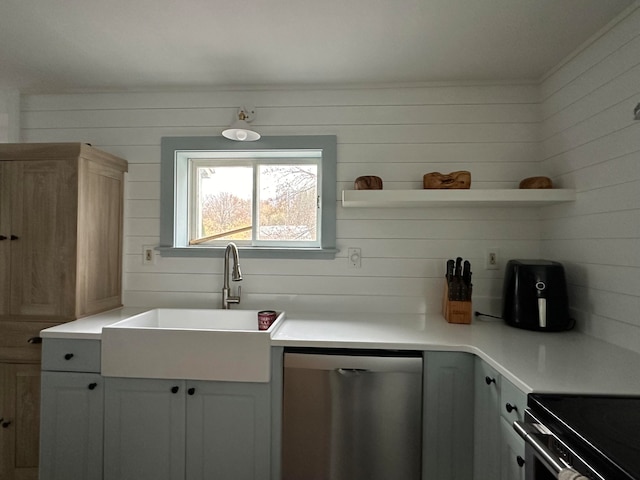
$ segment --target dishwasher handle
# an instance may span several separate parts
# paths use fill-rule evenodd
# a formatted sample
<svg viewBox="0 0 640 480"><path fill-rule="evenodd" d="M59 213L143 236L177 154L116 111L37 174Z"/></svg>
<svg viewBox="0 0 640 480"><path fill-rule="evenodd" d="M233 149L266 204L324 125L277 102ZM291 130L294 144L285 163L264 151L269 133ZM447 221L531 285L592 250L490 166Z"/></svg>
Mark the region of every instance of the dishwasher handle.
<svg viewBox="0 0 640 480"><path fill-rule="evenodd" d="M372 372L397 372L418 373L422 372L422 357L402 357L382 356L334 355L298 353L285 353L284 358L284 369L290 368L314 370L323 370L336 371L343 375L353 375L357 373Z"/></svg>
<svg viewBox="0 0 640 480"><path fill-rule="evenodd" d="M370 371L369 369L357 368L338 368L337 367L336 372L343 376L348 377L358 376L367 373L371 372Z"/></svg>

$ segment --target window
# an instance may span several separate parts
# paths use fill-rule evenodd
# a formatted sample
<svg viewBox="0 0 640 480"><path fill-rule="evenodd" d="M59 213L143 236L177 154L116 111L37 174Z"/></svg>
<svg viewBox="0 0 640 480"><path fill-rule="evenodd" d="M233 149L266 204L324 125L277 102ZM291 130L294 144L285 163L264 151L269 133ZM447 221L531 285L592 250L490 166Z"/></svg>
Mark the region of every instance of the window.
<svg viewBox="0 0 640 480"><path fill-rule="evenodd" d="M249 144L230 141L221 137L168 137L162 139L161 240L160 252L166 256L220 256L227 243L233 240L243 251L243 256L305 258L333 258L335 254L336 158L336 138L332 136L300 136L296 137L265 137Z"/></svg>

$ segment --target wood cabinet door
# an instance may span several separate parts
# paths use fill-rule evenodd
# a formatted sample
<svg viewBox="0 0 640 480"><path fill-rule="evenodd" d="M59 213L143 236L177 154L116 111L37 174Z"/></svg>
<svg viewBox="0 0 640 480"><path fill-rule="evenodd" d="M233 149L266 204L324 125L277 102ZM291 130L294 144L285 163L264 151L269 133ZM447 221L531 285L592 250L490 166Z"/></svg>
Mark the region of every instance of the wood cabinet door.
<svg viewBox="0 0 640 480"><path fill-rule="evenodd" d="M103 473L103 434L104 390L103 379L98 373L42 372L42 389L40 475L39 480L77 479L88 480L101 480Z"/></svg>
<svg viewBox="0 0 640 480"><path fill-rule="evenodd" d="M0 162L0 315L6 315L9 313L10 297L10 282L10 237L11 233L10 216L11 209L10 206L11 185L9 177L9 162Z"/></svg>
<svg viewBox="0 0 640 480"><path fill-rule="evenodd" d="M100 163L83 159L81 163L80 196L82 200L78 206L79 226L80 235L78 239L78 312L80 316L121 306L122 274L122 229L124 176L121 171Z"/></svg>
<svg viewBox="0 0 640 480"><path fill-rule="evenodd" d="M271 416L270 385L266 383L251 383L188 381L187 386L187 421L186 480L269 480L271 476L270 458L271 454Z"/></svg>
<svg viewBox="0 0 640 480"><path fill-rule="evenodd" d="M184 381L107 377L105 382L104 480L179 480L184 478L185 466L185 402Z"/></svg>
<svg viewBox="0 0 640 480"><path fill-rule="evenodd" d="M20 364L0 363L0 419L0 476L1 480L37 480L38 474L40 411L40 366L36 364Z"/></svg>
<svg viewBox="0 0 640 480"><path fill-rule="evenodd" d="M45 315L51 317L73 318L75 309L77 213L77 160L62 160L48 161L10 161L11 181L11 235L17 238L10 241L11 259L10 313L17 315Z"/></svg>

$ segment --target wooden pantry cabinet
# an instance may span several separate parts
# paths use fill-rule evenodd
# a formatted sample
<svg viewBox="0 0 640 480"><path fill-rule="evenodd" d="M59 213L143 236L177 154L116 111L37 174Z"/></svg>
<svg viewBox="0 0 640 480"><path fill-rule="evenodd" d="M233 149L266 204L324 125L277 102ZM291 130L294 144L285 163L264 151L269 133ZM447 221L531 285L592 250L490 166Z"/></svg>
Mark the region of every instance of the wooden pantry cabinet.
<svg viewBox="0 0 640 480"><path fill-rule="evenodd" d="M0 477L4 480L19 480L37 479L38 473L39 418L40 400L40 329L121 306L123 202L124 174L128 168L125 160L80 143L55 143L51 144L0 144L0 387Z"/></svg>

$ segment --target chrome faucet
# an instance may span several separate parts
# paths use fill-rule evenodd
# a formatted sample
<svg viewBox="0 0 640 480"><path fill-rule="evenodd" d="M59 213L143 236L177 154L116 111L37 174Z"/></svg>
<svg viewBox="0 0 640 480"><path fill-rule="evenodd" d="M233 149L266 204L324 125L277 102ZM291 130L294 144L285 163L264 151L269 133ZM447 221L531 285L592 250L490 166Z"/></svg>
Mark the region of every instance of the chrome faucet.
<svg viewBox="0 0 640 480"><path fill-rule="evenodd" d="M238 296L232 296L229 284L229 260L230 252L233 256L233 260L234 264L232 272L232 281L242 281L242 276L240 268L238 251L236 245L231 241L226 248L224 258L224 282L222 292L222 309L229 309L231 304L239 304L241 299L241 286L238 287Z"/></svg>

